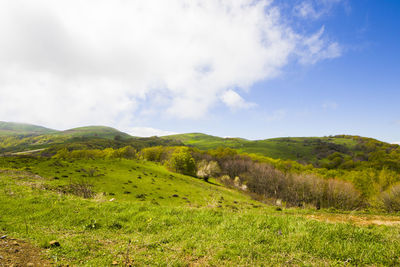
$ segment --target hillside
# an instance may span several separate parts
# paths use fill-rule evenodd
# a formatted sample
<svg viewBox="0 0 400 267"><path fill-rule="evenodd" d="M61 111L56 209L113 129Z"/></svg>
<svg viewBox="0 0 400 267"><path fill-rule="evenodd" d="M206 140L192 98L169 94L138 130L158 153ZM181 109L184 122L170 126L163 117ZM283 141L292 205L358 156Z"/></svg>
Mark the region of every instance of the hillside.
<svg viewBox="0 0 400 267"><path fill-rule="evenodd" d="M324 220L338 220L342 217L310 210L288 209L278 209L264 205L237 191L225 188L212 179L210 184L192 177L170 172L158 164L136 160L64 160L35 157L1 157L0 162L0 204L1 216L0 223L1 249L4 242L8 250L2 250L2 257L6 259L19 253L18 247L27 242L31 243L36 253L57 265L102 266L117 265L121 266L138 265L155 266L169 264L179 266L258 266L267 263L274 266L299 265L322 266L335 265L399 265L400 242L398 235L397 218L386 216L351 215L357 223L328 223ZM392 226L378 226L383 223Z"/></svg>
<svg viewBox="0 0 400 267"><path fill-rule="evenodd" d="M371 138L367 138L358 136L342 135L326 137L294 137L276 138L261 140L255 140L253 141L240 138L224 138L198 133L191 133L187 134L182 134L166 136L162 138L173 140L178 140L189 146L193 146L202 150L215 149L218 147L228 147L238 150L239 152L252 153L276 159L289 160L293 160L306 164L311 163L316 166L331 167L338 167L330 165L332 160L338 157L342 158L340 164L350 160L354 162L366 160L369 158L371 152L384 151L389 154L392 150L400 152L400 146L379 141Z"/></svg>
<svg viewBox="0 0 400 267"><path fill-rule="evenodd" d="M40 126L30 124L7 122L0 121L0 136L19 135L35 135L48 134L55 133L58 131L51 129Z"/></svg>
<svg viewBox="0 0 400 267"><path fill-rule="evenodd" d="M26 151L47 149L50 154L63 147L70 149L103 149L108 147L119 148L129 145L139 149L150 146L165 145L182 145L182 142L167 139L163 139L156 137L142 138L130 136L130 135L113 128L104 126L91 126L75 128L62 131L55 131L51 130L47 132L42 129L47 129L39 126L31 126L30 130L40 129L44 131L43 133L38 130L34 132L22 131L14 131L13 133L9 129L7 135L0 135L0 153L14 153ZM3 128L12 129L8 126ZM10 126L15 124L6 124Z"/></svg>
<svg viewBox="0 0 400 267"><path fill-rule="evenodd" d="M59 132L54 135L58 136L69 137L69 138L74 137L92 137L110 139L118 138L120 139L133 138L129 134L125 133L113 128L104 126L85 126L87 127L82 127L74 128Z"/></svg>
<svg viewBox="0 0 400 267"><path fill-rule="evenodd" d="M193 146L203 150L214 149L221 146L236 149L241 152L254 153L273 158L310 161L315 161L317 158L316 150L324 146L331 147L332 150L337 151L353 151L358 142L351 138L325 137L298 137L276 138L261 140L255 140L253 141L240 138L224 138L198 133L190 133L188 134L182 134L166 136L163 138L170 139L181 140L186 145Z"/></svg>

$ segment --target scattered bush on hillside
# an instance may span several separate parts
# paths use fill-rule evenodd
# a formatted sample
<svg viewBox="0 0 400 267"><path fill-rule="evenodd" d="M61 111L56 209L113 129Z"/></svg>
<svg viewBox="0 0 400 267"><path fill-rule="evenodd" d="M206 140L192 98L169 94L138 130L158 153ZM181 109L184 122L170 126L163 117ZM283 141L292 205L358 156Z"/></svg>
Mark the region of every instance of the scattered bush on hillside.
<svg viewBox="0 0 400 267"><path fill-rule="evenodd" d="M90 198L94 196L95 194L95 192L93 190L93 186L89 181L88 179L84 179L82 178L78 180L73 182L71 182L69 183L68 188L70 193L84 198Z"/></svg>
<svg viewBox="0 0 400 267"><path fill-rule="evenodd" d="M151 147L145 148L140 151L140 157L146 160L150 161L163 163L163 162L167 161L175 149L174 147L154 146L156 147Z"/></svg>
<svg viewBox="0 0 400 267"><path fill-rule="evenodd" d="M54 158L66 160L67 159L96 159L100 158L104 159L117 158L121 159L122 158L133 159L137 158L137 154L135 149L130 146L126 146L118 149L108 148L102 150L98 149L92 149L74 150L70 151L66 148L61 149L52 157Z"/></svg>
<svg viewBox="0 0 400 267"><path fill-rule="evenodd" d="M397 185L394 185L389 189L381 194L381 199L383 203L384 208L388 211L391 212L399 212L400 210L400 184L395 184Z"/></svg>
<svg viewBox="0 0 400 267"><path fill-rule="evenodd" d="M291 206L301 206L306 203L312 204L318 208L323 208L334 207L340 209L353 209L359 207L362 203L360 194L351 183L343 181L331 179L327 180L312 175L290 174L285 174L269 165L265 164L255 163L251 167L247 173L242 174L242 178L247 181L247 185L250 191L263 195L269 198L281 199Z"/></svg>
<svg viewBox="0 0 400 267"><path fill-rule="evenodd" d="M191 176L195 176L196 174L196 166L195 161L187 147L179 147L172 153L169 159L166 163L167 168L175 172L180 173Z"/></svg>
<svg viewBox="0 0 400 267"><path fill-rule="evenodd" d="M217 177L221 172L221 170L217 162L215 161L210 161L208 162L204 160L200 162L199 161L197 168L197 177L204 179L207 182L210 177Z"/></svg>

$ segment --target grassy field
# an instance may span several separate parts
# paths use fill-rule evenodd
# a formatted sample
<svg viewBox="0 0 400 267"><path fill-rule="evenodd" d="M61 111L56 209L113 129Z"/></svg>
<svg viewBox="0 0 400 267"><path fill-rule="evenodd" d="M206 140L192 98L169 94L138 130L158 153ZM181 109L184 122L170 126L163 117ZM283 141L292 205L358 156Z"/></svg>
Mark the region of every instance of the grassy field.
<svg viewBox="0 0 400 267"><path fill-rule="evenodd" d="M57 131L50 129L44 127L28 124L17 123L7 122L0 121L0 136L6 136L22 134L49 134L54 133Z"/></svg>
<svg viewBox="0 0 400 267"><path fill-rule="evenodd" d="M191 133L187 134L180 134L162 137L168 139L173 139L181 141L186 145L194 146L202 150L214 149L221 146L236 149L240 152L253 153L277 159L305 161L310 162L316 161L316 149L322 142L325 144L329 143L343 146L351 150L356 146L357 141L349 138L321 137L302 137L276 138L261 140L255 140L253 141L240 138L224 138L198 133Z"/></svg>
<svg viewBox="0 0 400 267"><path fill-rule="evenodd" d="M244 266L265 265L307 265L311 266L332 265L383 265L394 266L400 264L400 228L397 224L385 225L330 222L320 222L324 218L340 215L345 218L350 214L331 214L326 212L303 209L277 209L252 200L247 195L221 186L215 180L208 183L195 178L168 172L164 167L153 163L130 160L83 160L69 161L24 157L2 157L0 161L0 233L29 241L44 250L53 263L92 266L103 266L115 263L120 264L175 266L202 265L240 265ZM68 193L68 184L90 181L96 194L87 199ZM61 246L48 248L50 240L57 240ZM352 218L362 218L370 215L351 214Z"/></svg>

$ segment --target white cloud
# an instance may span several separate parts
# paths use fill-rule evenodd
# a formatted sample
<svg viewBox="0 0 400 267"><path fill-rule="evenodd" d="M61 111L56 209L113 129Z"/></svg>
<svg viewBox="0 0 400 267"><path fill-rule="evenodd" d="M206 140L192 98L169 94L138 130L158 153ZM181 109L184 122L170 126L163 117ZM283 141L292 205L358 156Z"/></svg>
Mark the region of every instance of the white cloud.
<svg viewBox="0 0 400 267"><path fill-rule="evenodd" d="M250 102L246 102L239 94L232 90L227 90L229 91L224 92L222 96L221 95L221 100L229 107L232 109L236 110L237 109L245 109L250 108L255 106L255 104Z"/></svg>
<svg viewBox="0 0 400 267"><path fill-rule="evenodd" d="M281 110L276 110L274 111L270 114L265 117L265 118L267 122L279 121L283 120L286 116L287 115L287 111L283 109L279 109Z"/></svg>
<svg viewBox="0 0 400 267"><path fill-rule="evenodd" d="M318 19L327 14L331 12L332 8L337 4L342 2L347 13L348 12L349 12L350 7L346 1L340 0L304 0L294 6L293 10L295 15L304 19L310 19L314 20Z"/></svg>
<svg viewBox="0 0 400 267"><path fill-rule="evenodd" d="M149 127L131 127L126 130L126 132L133 136L147 137L154 136L163 136L168 135L177 134L177 133L170 131L166 131Z"/></svg>
<svg viewBox="0 0 400 267"><path fill-rule="evenodd" d="M282 21L278 8L266 0L220 0L168 0L125 1L121 0L36 0L2 0L0 6L0 119L10 121L22 121L40 124L55 128L62 128L90 124L104 124L121 128L129 127L143 112L177 118L200 118L221 101L230 107L246 108L252 106L230 88L247 89L256 82L277 76L293 54L304 64L313 64L320 60L340 56L340 51L338 43L326 41L323 36L324 29L310 36L296 33Z"/></svg>
<svg viewBox="0 0 400 267"><path fill-rule="evenodd" d="M303 64L314 64L320 60L329 59L335 58L341 56L341 48L337 42L330 42L322 37L325 30L324 25L320 30L311 36L303 37L302 43L303 47L298 53L300 57L300 62Z"/></svg>

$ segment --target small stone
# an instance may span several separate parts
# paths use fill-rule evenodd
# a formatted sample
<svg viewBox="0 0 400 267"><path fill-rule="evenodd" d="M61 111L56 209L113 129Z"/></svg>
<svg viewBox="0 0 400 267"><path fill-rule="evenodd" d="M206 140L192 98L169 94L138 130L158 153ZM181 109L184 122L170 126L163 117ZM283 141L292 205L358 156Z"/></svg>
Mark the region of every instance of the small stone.
<svg viewBox="0 0 400 267"><path fill-rule="evenodd" d="M54 240L53 240L49 242L50 247L59 247L60 245L60 243L58 241Z"/></svg>
<svg viewBox="0 0 400 267"><path fill-rule="evenodd" d="M112 264L113 265L118 265L118 262L117 261L113 261Z"/></svg>
<svg viewBox="0 0 400 267"><path fill-rule="evenodd" d="M115 198L112 198L108 201L112 202L115 201Z"/></svg>
<svg viewBox="0 0 400 267"><path fill-rule="evenodd" d="M17 241L13 241L13 243L12 244L16 246L20 246L19 245Z"/></svg>
<svg viewBox="0 0 400 267"><path fill-rule="evenodd" d="M7 238L7 235L4 235L0 237L0 239L4 239Z"/></svg>

